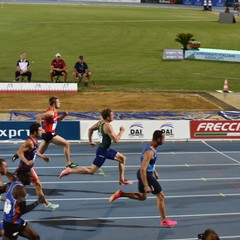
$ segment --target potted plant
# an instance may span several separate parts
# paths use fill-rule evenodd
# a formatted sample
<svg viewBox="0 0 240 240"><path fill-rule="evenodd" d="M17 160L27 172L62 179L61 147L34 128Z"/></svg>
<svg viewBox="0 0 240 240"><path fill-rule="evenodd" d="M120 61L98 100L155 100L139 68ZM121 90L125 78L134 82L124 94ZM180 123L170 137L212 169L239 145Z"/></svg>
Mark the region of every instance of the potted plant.
<svg viewBox="0 0 240 240"><path fill-rule="evenodd" d="M175 41L180 43L182 46L182 48L184 51L188 49L188 45L190 41L195 41L194 36L193 34L189 33L179 33L175 39Z"/></svg>

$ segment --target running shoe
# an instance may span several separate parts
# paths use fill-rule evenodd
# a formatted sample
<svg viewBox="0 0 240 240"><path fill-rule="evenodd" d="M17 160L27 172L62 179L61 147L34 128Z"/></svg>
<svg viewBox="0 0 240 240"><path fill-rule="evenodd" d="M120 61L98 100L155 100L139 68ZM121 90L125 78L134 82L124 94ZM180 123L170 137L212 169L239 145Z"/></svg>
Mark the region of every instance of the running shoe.
<svg viewBox="0 0 240 240"><path fill-rule="evenodd" d="M49 202L47 206L46 204L45 207L51 210L57 210L55 209L59 208L59 204L54 204Z"/></svg>
<svg viewBox="0 0 240 240"><path fill-rule="evenodd" d="M122 196L123 195L123 191L121 190L117 190L114 194L113 193L109 199L110 204L111 203Z"/></svg>
<svg viewBox="0 0 240 240"><path fill-rule="evenodd" d="M66 165L66 168L69 168L67 167L71 168L75 168L79 165L75 163L70 163L72 164Z"/></svg>
<svg viewBox="0 0 240 240"><path fill-rule="evenodd" d="M12 162L16 161L17 160L19 156L16 154L14 154L12 158Z"/></svg>
<svg viewBox="0 0 240 240"><path fill-rule="evenodd" d="M63 178L61 177L68 175L70 170L70 168L68 167L62 171L59 176L59 178Z"/></svg>
<svg viewBox="0 0 240 240"><path fill-rule="evenodd" d="M133 184L133 181L124 179L124 180L119 182L119 185L128 185Z"/></svg>
<svg viewBox="0 0 240 240"><path fill-rule="evenodd" d="M162 227L175 227L173 226L177 225L177 221L173 221L169 219L164 220L166 221L161 221L160 224Z"/></svg>

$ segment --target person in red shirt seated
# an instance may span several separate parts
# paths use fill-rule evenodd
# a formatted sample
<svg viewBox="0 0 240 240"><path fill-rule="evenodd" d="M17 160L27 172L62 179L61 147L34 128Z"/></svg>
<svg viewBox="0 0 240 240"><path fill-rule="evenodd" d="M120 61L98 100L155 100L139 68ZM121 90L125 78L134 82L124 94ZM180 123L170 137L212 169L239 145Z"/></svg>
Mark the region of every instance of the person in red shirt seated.
<svg viewBox="0 0 240 240"><path fill-rule="evenodd" d="M56 58L52 60L50 68L50 76L51 82L54 82L54 77L57 76L57 77L62 76L64 77L64 82L66 82L67 78L67 72L68 74L67 66L65 62L61 57L61 54L59 53L58 52L55 56Z"/></svg>

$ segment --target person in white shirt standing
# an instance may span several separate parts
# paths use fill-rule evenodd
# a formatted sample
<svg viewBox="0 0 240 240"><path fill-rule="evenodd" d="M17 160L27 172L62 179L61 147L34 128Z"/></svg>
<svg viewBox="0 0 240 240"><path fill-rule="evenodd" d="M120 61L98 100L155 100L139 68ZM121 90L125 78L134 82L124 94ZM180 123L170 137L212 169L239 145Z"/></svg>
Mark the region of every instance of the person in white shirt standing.
<svg viewBox="0 0 240 240"><path fill-rule="evenodd" d="M16 66L15 79L16 82L19 82L21 76L27 76L28 82L30 82L31 81L32 73L30 70L30 64L28 60L26 58L26 53L21 53L20 58L18 61Z"/></svg>

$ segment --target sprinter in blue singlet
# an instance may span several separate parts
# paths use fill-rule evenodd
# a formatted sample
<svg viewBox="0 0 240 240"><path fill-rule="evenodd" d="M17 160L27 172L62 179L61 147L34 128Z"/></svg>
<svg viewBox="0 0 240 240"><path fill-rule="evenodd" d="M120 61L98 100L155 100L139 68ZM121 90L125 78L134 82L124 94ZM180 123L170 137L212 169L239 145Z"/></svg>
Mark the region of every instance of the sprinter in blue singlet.
<svg viewBox="0 0 240 240"><path fill-rule="evenodd" d="M163 144L165 140L165 134L160 130L156 130L153 134L152 140L144 147L141 156L141 166L137 173L138 183L138 188L139 192L124 192L121 190L117 190L109 199L110 204L117 199L122 197L126 197L132 199L143 201L147 198L147 194L151 192L153 194L157 197L157 206L160 213L161 220L160 225L163 227L172 227L176 225L178 221L173 221L166 217L166 213L164 195L163 191L161 186L157 180L159 177L158 173L155 168L157 157L157 147Z"/></svg>

